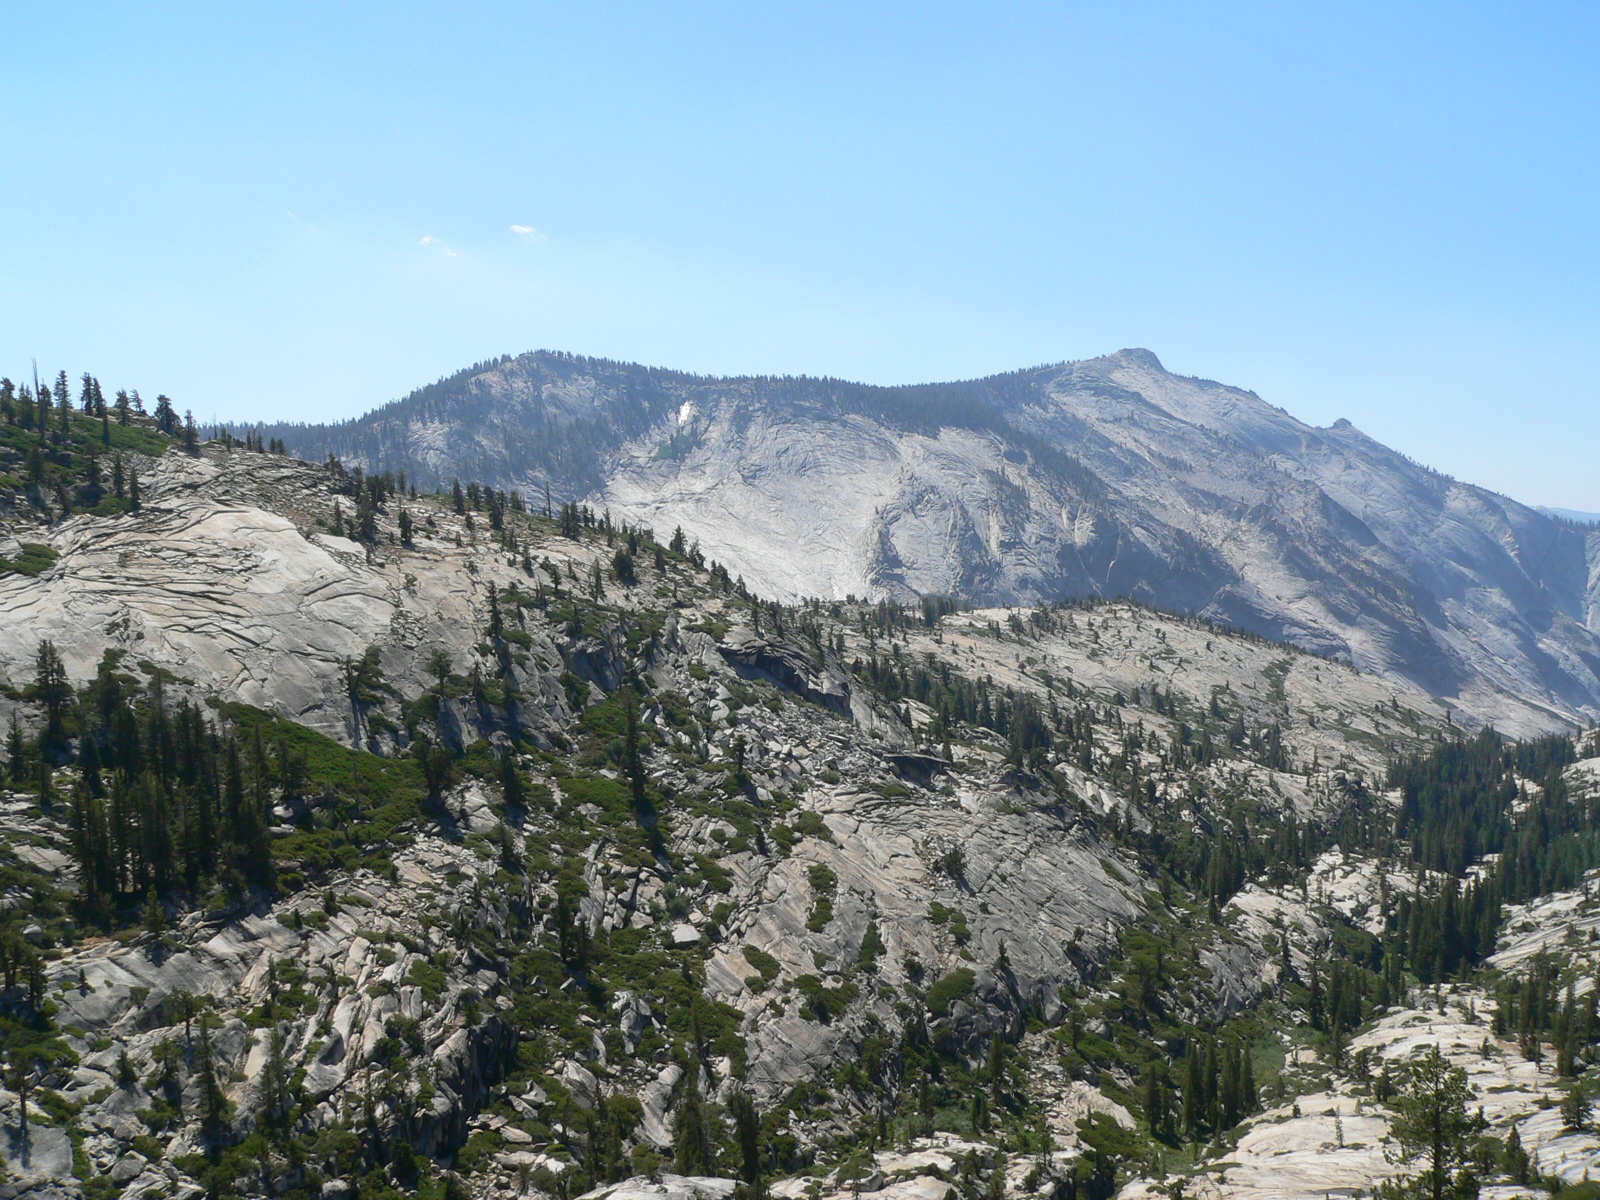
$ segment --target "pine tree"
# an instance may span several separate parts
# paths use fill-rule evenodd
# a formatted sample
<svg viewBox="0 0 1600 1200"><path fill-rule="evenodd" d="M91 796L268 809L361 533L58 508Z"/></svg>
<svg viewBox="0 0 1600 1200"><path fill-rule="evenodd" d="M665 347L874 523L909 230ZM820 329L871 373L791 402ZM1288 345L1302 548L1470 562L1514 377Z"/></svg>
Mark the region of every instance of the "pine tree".
<svg viewBox="0 0 1600 1200"><path fill-rule="evenodd" d="M67 742L66 725L67 710L72 701L72 688L59 653L49 640L40 641L36 657L36 676L33 693L43 706L45 715L45 727L40 737L39 746L41 755L48 758L64 750Z"/></svg>
<svg viewBox="0 0 1600 1200"><path fill-rule="evenodd" d="M1564 1130L1576 1132L1585 1130L1589 1124L1591 1104L1580 1083L1573 1083L1563 1098L1559 1108Z"/></svg>
<svg viewBox="0 0 1600 1200"><path fill-rule="evenodd" d="M503 619L499 602L497 586L491 581L488 586L487 598L488 606L488 621L487 636L491 639L497 641L503 638L504 630Z"/></svg>
<svg viewBox="0 0 1600 1200"><path fill-rule="evenodd" d="M262 1074L260 1086L260 1099L262 1111L269 1117L278 1118L286 1114L289 1108L289 1072L284 1053L284 1043L279 1023L275 1019L270 1026L267 1058Z"/></svg>
<svg viewBox="0 0 1600 1200"><path fill-rule="evenodd" d="M1150 1064L1146 1070L1144 1102L1146 1119L1152 1135L1156 1137L1161 1136L1166 1120L1162 1090L1154 1064Z"/></svg>
<svg viewBox="0 0 1600 1200"><path fill-rule="evenodd" d="M1526 1186L1530 1182L1531 1172L1531 1158L1523 1146L1517 1126L1513 1123L1505 1143L1503 1155L1504 1172L1516 1183Z"/></svg>
<svg viewBox="0 0 1600 1200"><path fill-rule="evenodd" d="M674 1124L674 1156L678 1173L684 1175L711 1176L713 1172L714 1153L702 1097L700 1093L698 1056L690 1052L682 1083L683 1095Z"/></svg>
<svg viewBox="0 0 1600 1200"><path fill-rule="evenodd" d="M375 546L378 540L378 531L375 508L367 493L363 491L357 498L355 539L367 546Z"/></svg>
<svg viewBox="0 0 1600 1200"><path fill-rule="evenodd" d="M170 436L177 432L179 419L169 398L164 395L158 395L154 417L157 427L161 432Z"/></svg>
<svg viewBox="0 0 1600 1200"><path fill-rule="evenodd" d="M20 786L26 776L26 747L15 709L12 714L7 739L7 766L12 784Z"/></svg>
<svg viewBox="0 0 1600 1200"><path fill-rule="evenodd" d="M1467 1105L1474 1094L1463 1069L1451 1067L1435 1045L1409 1068L1406 1090L1393 1100L1396 1115L1391 1124L1391 1135L1397 1143L1390 1160L1401 1164L1423 1157L1428 1166L1420 1182L1432 1200L1443 1200L1455 1169L1468 1164L1472 1140L1481 1130L1480 1119L1468 1112Z"/></svg>
<svg viewBox="0 0 1600 1200"><path fill-rule="evenodd" d="M508 809L520 809L526 805L527 791L522 775L517 766L515 757L508 752L501 759L500 779L504 803Z"/></svg>
<svg viewBox="0 0 1600 1200"><path fill-rule="evenodd" d="M640 746L638 698L632 686L623 689L621 696L625 719L624 764L629 780L632 801L636 818L641 827L656 834L657 814L649 795Z"/></svg>
<svg viewBox="0 0 1600 1200"><path fill-rule="evenodd" d="M12 1050L5 1074L6 1085L18 1095L18 1123L21 1136L26 1139L28 1135L28 1104L34 1081L36 1052L32 1046L20 1046Z"/></svg>
<svg viewBox="0 0 1600 1200"><path fill-rule="evenodd" d="M147 892L144 909L143 920L145 932L158 944L163 937L166 927L164 909L153 885Z"/></svg>
<svg viewBox="0 0 1600 1200"><path fill-rule="evenodd" d="M760 1138L760 1118L753 1100L746 1091L738 1090L729 1098L729 1109L734 1119L736 1140L741 1156L741 1175L749 1191L750 1200L762 1200L763 1190Z"/></svg>
<svg viewBox="0 0 1600 1200"><path fill-rule="evenodd" d="M637 576L633 557L625 548L618 548L614 554L612 564L614 573L619 583L626 587L633 587L637 582Z"/></svg>
<svg viewBox="0 0 1600 1200"><path fill-rule="evenodd" d="M1200 1059L1196 1046L1191 1039L1186 1058L1186 1072L1182 1100L1182 1118L1185 1135L1192 1142L1199 1143L1204 1100L1204 1089Z"/></svg>
<svg viewBox="0 0 1600 1200"><path fill-rule="evenodd" d="M216 1139L224 1133L231 1113L231 1106L221 1088L217 1074L213 1047L211 1041L212 1016L208 1010L202 1010L199 1015L200 1036L198 1046L199 1063L197 1072L199 1085L202 1127L207 1136Z"/></svg>
<svg viewBox="0 0 1600 1200"><path fill-rule="evenodd" d="M57 407L59 432L64 436L70 434L70 421L71 411L70 388L67 373L63 370L58 373L55 385L54 394Z"/></svg>

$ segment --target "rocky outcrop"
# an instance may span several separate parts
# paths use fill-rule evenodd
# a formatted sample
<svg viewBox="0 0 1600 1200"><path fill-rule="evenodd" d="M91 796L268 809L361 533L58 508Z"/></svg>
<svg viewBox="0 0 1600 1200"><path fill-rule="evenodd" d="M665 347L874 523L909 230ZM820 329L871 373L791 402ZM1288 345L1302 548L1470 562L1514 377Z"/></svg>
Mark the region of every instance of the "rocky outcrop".
<svg viewBox="0 0 1600 1200"><path fill-rule="evenodd" d="M457 673L470 671L487 618L489 585L533 587L527 571L492 553L465 523L418 530L415 547L402 552L391 539L372 549L329 533L334 505L351 501L332 491L326 469L279 457L212 452L199 458L169 454L147 465L144 511L112 520L78 515L40 533L61 554L55 568L39 578L0 574L0 675L19 684L28 678L41 640L58 646L71 679L91 678L108 650L128 664L155 663L192 694L238 701L275 712L347 743L393 745L364 702L352 695L348 667L376 648L383 679L394 695L414 695L428 686L437 654ZM563 655L549 636L540 636L506 667L535 701L519 714L525 725L554 729L569 716L568 700L558 682ZM466 742L494 729L494 715L457 703L441 723ZM617 672L610 650L596 642L573 649L573 668L602 679ZM557 543L546 557L587 573L598 554L572 557Z"/></svg>

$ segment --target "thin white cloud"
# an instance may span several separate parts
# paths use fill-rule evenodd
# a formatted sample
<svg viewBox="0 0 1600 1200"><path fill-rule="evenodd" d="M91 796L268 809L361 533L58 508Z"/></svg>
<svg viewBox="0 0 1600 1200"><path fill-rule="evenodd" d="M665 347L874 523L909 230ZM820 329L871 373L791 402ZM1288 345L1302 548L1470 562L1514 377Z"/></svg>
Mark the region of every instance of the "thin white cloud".
<svg viewBox="0 0 1600 1200"><path fill-rule="evenodd" d="M420 239L420 245L425 246L435 245L439 243L440 239L431 235L426 235Z"/></svg>
<svg viewBox="0 0 1600 1200"><path fill-rule="evenodd" d="M532 226L520 224L513 224L510 228L514 234L525 237L532 241L540 241L545 240L546 236L543 232Z"/></svg>

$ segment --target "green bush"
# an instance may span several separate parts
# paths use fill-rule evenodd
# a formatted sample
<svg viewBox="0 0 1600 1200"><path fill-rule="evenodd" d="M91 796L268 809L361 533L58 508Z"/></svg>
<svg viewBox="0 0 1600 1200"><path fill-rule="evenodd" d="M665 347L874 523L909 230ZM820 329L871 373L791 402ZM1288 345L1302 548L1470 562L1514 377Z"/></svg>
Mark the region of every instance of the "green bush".
<svg viewBox="0 0 1600 1200"><path fill-rule="evenodd" d="M781 972L781 965L775 957L753 945L745 944L742 948L743 955L748 963L758 971L762 980L769 983L778 977Z"/></svg>
<svg viewBox="0 0 1600 1200"><path fill-rule="evenodd" d="M0 574L15 573L31 577L37 576L55 564L59 558L58 553L49 546L38 543L22 543L20 556L13 561L0 556Z"/></svg>
<svg viewBox="0 0 1600 1200"><path fill-rule="evenodd" d="M926 1001L929 1010L936 1018L945 1016L954 1002L965 998L973 991L976 980L974 972L967 968L958 968L935 982L928 990Z"/></svg>

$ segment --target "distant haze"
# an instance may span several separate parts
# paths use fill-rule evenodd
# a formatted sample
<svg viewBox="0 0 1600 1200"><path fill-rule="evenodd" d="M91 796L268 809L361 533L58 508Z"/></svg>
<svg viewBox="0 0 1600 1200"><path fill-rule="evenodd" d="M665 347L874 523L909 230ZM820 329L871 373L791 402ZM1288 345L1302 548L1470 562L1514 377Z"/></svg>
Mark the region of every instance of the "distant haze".
<svg viewBox="0 0 1600 1200"><path fill-rule="evenodd" d="M1586 512L1562 508L1556 508L1540 506L1539 511L1569 520L1584 524L1595 524L1600 523L1600 513Z"/></svg>

